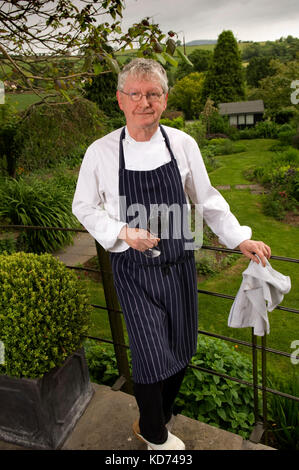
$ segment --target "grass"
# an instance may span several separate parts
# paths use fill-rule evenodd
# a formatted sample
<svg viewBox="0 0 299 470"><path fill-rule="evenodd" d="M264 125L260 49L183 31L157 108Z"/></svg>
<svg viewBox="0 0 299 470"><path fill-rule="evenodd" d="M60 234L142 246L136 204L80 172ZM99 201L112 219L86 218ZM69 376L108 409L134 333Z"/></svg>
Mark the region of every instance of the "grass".
<svg viewBox="0 0 299 470"><path fill-rule="evenodd" d="M248 184L250 183L243 174L246 170L260 166L269 161L273 153L269 149L274 141L270 139L256 139L252 140L244 140L240 141L247 149L247 151L221 157L216 157L221 166L209 174L212 184L215 186L227 184L233 185L240 184Z"/></svg>
<svg viewBox="0 0 299 470"><path fill-rule="evenodd" d="M247 151L243 153L218 157L221 166L209 174L213 185L231 185L232 189L228 191L221 191L240 223L251 227L253 232L253 239L265 241L271 247L273 255L298 258L298 228L266 216L262 213L261 206L262 195L252 193L248 190L236 190L233 185L251 183L244 178L243 171L251 167L261 166L270 160L273 153L268 150L274 141L266 139L246 141ZM232 302L227 300L201 294L199 298L199 318L200 328L239 339L250 340L250 329L232 329L227 326L227 320ZM292 341L299 338L298 314L275 310L269 313L270 333L267 337L267 345L272 348L291 353L290 345ZM205 281L198 287L202 289L232 295L236 295L242 279L242 271L248 266L248 260L242 256L235 265ZM299 266L295 263L270 260L272 267L278 271L291 277L292 287L290 293L286 295L281 305L299 309L299 295L298 282ZM278 368L287 375L294 367L288 358L268 354L270 367Z"/></svg>
<svg viewBox="0 0 299 470"><path fill-rule="evenodd" d="M32 104L36 102L40 101L40 97L34 94L28 93L6 93L5 98L6 102L11 104L15 107L17 111L21 111L25 109Z"/></svg>

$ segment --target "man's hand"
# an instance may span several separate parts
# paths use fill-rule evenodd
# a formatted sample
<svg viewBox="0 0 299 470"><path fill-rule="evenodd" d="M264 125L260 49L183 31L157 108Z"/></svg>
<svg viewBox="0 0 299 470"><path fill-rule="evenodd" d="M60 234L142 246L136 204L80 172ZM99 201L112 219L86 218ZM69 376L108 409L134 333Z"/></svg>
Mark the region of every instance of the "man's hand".
<svg viewBox="0 0 299 470"><path fill-rule="evenodd" d="M123 240L131 247L137 250L142 252L154 247L159 243L160 239L156 237L149 232L143 229L135 228L129 228L128 226L124 226L119 233L118 238Z"/></svg>
<svg viewBox="0 0 299 470"><path fill-rule="evenodd" d="M266 258L270 259L271 255L271 248L263 242L261 241L250 240L246 240L242 242L241 242L239 246L240 251L247 257L254 261L254 262L259 263L259 258L258 260L257 255L260 259L264 268L266 265L265 257Z"/></svg>

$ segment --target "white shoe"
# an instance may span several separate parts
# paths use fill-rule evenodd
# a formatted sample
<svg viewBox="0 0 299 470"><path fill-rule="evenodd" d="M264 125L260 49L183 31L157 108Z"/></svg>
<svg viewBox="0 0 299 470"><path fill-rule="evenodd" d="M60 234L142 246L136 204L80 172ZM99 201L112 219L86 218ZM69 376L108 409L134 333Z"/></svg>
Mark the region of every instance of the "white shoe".
<svg viewBox="0 0 299 470"><path fill-rule="evenodd" d="M156 451L165 450L185 450L185 444L176 436L172 434L168 431L168 437L166 441L162 444L155 444L148 441L140 434L140 430L138 420L134 422L133 426L133 430L137 438L139 439L147 444L147 449L150 450L158 450Z"/></svg>

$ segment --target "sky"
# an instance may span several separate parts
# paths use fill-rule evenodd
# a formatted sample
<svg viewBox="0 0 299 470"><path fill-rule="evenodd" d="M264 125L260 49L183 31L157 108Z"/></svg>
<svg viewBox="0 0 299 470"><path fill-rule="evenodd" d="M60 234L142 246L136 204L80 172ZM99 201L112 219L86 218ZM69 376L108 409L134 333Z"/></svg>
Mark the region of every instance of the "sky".
<svg viewBox="0 0 299 470"><path fill-rule="evenodd" d="M126 8L123 14L122 26L125 32L134 23L148 16L159 25L164 34L171 30L179 33L178 37L183 43L183 35L186 43L198 39L217 39L219 34L224 30L231 30L237 40L263 41L268 40L272 41L290 35L299 38L299 0L294 0L125 0Z"/></svg>

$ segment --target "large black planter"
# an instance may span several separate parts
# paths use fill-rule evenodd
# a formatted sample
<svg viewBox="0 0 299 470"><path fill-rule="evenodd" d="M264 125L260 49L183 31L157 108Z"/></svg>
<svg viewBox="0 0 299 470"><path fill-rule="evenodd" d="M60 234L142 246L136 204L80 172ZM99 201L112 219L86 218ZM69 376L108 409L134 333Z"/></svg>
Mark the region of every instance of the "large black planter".
<svg viewBox="0 0 299 470"><path fill-rule="evenodd" d="M61 367L54 369L39 379L15 378L0 374L0 439L27 447L39 449L59 449L86 408L93 394L93 389L89 379L88 369L83 348L69 357Z"/></svg>

